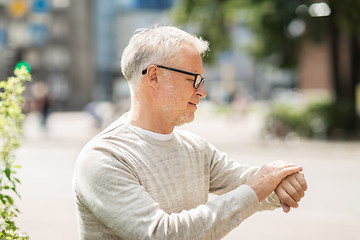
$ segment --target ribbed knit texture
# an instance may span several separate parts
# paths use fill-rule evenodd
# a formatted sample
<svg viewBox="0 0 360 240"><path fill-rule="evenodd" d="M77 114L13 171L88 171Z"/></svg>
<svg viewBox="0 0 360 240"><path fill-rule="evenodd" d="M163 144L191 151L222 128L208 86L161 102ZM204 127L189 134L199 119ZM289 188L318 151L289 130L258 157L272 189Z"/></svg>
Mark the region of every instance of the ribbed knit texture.
<svg viewBox="0 0 360 240"><path fill-rule="evenodd" d="M174 130L174 137L168 141L159 141L148 136L128 123L124 115L88 143L78 157L75 169L73 182L78 220L80 239L93 240L108 240L130 239L134 240L151 239L220 239L247 218L258 210L271 209L280 206L277 197L273 194L264 203L259 204L255 193L249 186L245 185L246 181L255 174L258 169L243 165L229 159L225 154L220 152L213 146L203 139L186 131ZM220 195L212 200L208 201L209 192Z"/></svg>

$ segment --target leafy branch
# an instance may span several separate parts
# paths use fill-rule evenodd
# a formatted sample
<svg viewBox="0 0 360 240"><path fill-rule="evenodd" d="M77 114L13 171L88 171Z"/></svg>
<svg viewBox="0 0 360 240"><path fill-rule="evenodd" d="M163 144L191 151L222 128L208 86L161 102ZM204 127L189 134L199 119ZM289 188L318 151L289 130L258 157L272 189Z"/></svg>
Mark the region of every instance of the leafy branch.
<svg viewBox="0 0 360 240"><path fill-rule="evenodd" d="M7 81L0 81L0 203L0 230L1 228L0 239L17 239L22 240L29 239L29 237L18 232L18 228L15 224L14 219L20 211L17 208L14 203L14 196L21 198L17 190L17 185L21 182L16 176L16 170L21 167L15 164L15 155L14 151L20 146L22 135L22 125L24 117L21 107L24 100L22 94L25 89L24 82L31 80L31 76L26 67L23 66L14 70L15 76L7 78Z"/></svg>

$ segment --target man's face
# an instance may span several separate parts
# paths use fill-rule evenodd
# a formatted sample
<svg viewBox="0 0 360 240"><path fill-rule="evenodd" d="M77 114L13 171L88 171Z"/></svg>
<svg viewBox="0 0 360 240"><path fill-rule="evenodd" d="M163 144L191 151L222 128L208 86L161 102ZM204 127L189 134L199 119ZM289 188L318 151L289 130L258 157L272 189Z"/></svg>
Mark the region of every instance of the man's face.
<svg viewBox="0 0 360 240"><path fill-rule="evenodd" d="M194 76L159 68L161 75L164 79L163 83L161 86L161 101L160 105L164 118L173 126L178 126L190 122L194 120L194 114L197 109L200 99L206 97L206 91L202 83L199 88L195 89L193 86ZM184 44L182 50L182 54L179 55L179 60L172 66L167 66L194 73L203 75L203 69L201 57L197 50L190 45Z"/></svg>

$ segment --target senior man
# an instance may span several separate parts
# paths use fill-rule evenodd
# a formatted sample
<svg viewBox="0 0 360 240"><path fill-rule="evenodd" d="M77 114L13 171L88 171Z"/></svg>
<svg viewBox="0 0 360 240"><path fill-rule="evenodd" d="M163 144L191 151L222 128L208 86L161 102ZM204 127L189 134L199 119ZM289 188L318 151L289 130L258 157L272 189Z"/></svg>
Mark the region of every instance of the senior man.
<svg viewBox="0 0 360 240"><path fill-rule="evenodd" d="M131 109L123 115L88 143L81 152L76 163L73 185L76 201L80 238L88 240L111 239L220 239L241 223L245 219L260 210L274 209L283 205L284 211L288 212L290 207L297 207L307 188L301 165L278 161L260 167L252 167L233 161L204 139L189 132L175 129L176 126L193 121L200 99L206 97L202 60L202 56L208 49L208 42L174 27L164 26L148 29L141 29L133 36L123 53L121 63L122 70L129 83L131 91ZM208 200L208 193L218 194L216 198Z"/></svg>

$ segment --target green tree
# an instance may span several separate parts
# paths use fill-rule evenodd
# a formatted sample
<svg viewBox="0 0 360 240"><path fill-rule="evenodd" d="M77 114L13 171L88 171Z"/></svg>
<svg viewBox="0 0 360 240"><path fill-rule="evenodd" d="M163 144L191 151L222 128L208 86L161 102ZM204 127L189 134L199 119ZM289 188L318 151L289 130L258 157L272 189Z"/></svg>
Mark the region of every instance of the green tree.
<svg viewBox="0 0 360 240"><path fill-rule="evenodd" d="M8 240L16 239L23 240L29 237L18 232L18 228L15 224L14 219L19 212L14 202L14 196L21 198L17 190L17 185L21 182L16 176L16 171L19 167L15 162L15 151L20 145L22 134L22 124L24 116L21 107L23 100L22 94L25 88L23 83L30 80L31 76L26 67L21 67L14 70L15 77L10 77L5 81L0 81L0 164L0 230L0 239Z"/></svg>
<svg viewBox="0 0 360 240"><path fill-rule="evenodd" d="M213 61L219 52L233 48L231 32L234 25L245 25L254 33L254 39L248 50L256 60L266 60L281 68L290 69L296 69L298 62L298 52L303 41L308 40L320 42L326 38L330 37L331 41L332 80L334 93L334 106L343 114L334 114L339 119L334 120L335 128L343 128L350 132L360 128L356 114L355 105L355 86L360 83L360 29L359 25L360 19L360 0L329 0L325 1L330 7L331 13L322 17L314 17L310 15L309 7L317 1L311 0L190 0L181 0L173 9L174 19L180 24L191 24L199 27L199 34L211 42L211 57L204 61ZM348 79L344 79L340 74L339 41L347 38L349 49L349 68ZM299 24L305 28L303 32L293 32L292 29L299 30ZM344 108L349 109L344 116Z"/></svg>

